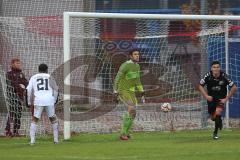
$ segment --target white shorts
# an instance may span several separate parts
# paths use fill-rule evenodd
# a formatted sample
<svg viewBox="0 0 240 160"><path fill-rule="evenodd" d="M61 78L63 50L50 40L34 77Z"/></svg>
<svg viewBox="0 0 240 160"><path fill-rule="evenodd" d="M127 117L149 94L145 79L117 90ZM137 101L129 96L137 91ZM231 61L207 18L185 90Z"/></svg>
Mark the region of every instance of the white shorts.
<svg viewBox="0 0 240 160"><path fill-rule="evenodd" d="M39 118L37 119L41 118L42 110L43 112L44 108L47 113L48 117L53 117L55 114L55 107L53 106L34 106L34 117Z"/></svg>

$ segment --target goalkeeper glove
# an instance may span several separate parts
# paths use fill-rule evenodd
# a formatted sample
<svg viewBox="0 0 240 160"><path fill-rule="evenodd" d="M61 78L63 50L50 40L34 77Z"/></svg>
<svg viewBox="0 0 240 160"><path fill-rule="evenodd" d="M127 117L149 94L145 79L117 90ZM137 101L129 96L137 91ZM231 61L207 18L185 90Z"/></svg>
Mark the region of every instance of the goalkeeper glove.
<svg viewBox="0 0 240 160"><path fill-rule="evenodd" d="M116 103L118 103L118 93L115 89L113 95L113 101Z"/></svg>
<svg viewBox="0 0 240 160"><path fill-rule="evenodd" d="M142 95L141 99L142 103L145 103L146 100L144 95L143 97Z"/></svg>
<svg viewBox="0 0 240 160"><path fill-rule="evenodd" d="M146 99L145 98L145 94L144 90L141 94L141 102L144 103L145 103Z"/></svg>

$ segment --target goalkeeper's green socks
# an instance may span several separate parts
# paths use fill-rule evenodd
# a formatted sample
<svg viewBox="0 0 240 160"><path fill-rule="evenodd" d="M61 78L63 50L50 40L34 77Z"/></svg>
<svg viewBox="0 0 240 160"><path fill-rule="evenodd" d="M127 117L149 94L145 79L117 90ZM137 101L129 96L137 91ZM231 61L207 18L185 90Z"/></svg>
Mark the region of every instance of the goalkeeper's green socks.
<svg viewBox="0 0 240 160"><path fill-rule="evenodd" d="M129 117L129 121L126 132L128 133L126 134L129 134L129 130L131 127L133 123L133 119L130 115Z"/></svg>
<svg viewBox="0 0 240 160"><path fill-rule="evenodd" d="M129 114L130 113L125 113L123 117L123 122L122 127L121 134L126 135L127 135L130 127L131 127L133 120Z"/></svg>

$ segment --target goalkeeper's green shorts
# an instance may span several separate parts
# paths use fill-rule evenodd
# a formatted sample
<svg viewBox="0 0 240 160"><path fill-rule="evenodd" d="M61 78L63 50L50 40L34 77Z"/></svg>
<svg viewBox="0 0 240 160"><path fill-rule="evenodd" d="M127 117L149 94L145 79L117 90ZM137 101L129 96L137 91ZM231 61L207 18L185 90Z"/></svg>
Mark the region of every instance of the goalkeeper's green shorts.
<svg viewBox="0 0 240 160"><path fill-rule="evenodd" d="M137 99L135 93L136 92L128 91L120 91L119 93L119 97L122 102L126 105L132 106L136 106L137 104Z"/></svg>

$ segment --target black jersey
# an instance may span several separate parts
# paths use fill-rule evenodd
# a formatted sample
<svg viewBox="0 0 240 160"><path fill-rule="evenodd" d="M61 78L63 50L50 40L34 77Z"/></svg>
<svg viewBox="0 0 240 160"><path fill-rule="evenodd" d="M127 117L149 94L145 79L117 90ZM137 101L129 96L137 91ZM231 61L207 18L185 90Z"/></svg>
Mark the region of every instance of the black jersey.
<svg viewBox="0 0 240 160"><path fill-rule="evenodd" d="M214 77L212 73L212 71L211 71L206 74L205 75L200 81L200 85L205 86L206 84L207 88L207 91L209 96L211 96L215 99L221 99L226 97L227 95L227 86L233 87L234 83L227 75L227 74L221 71L220 74L221 75L217 78Z"/></svg>

